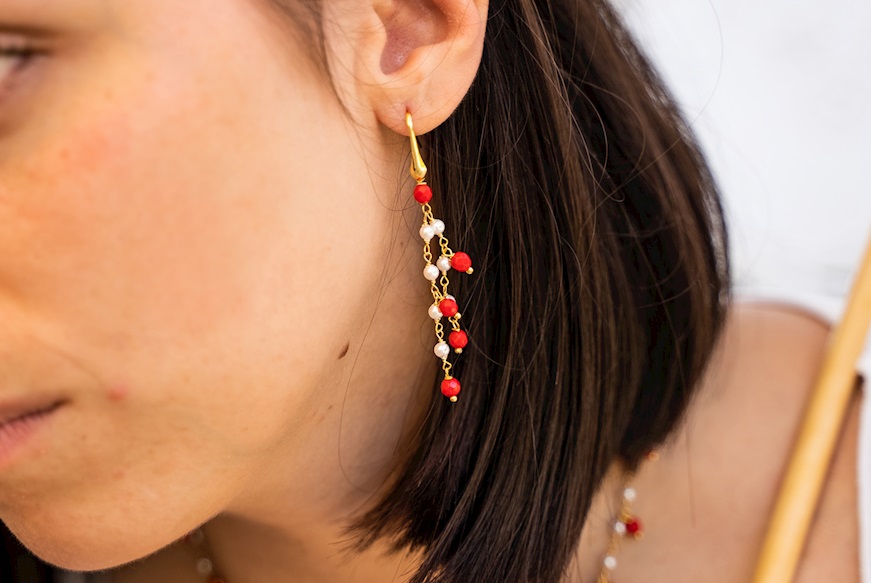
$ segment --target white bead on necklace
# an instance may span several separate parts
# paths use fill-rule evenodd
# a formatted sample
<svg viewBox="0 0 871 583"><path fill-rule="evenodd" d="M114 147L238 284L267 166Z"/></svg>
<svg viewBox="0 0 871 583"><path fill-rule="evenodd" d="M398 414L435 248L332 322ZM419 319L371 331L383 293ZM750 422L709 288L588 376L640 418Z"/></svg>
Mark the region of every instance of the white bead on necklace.
<svg viewBox="0 0 871 583"><path fill-rule="evenodd" d="M632 513L632 504L637 496L637 491L631 484L635 472L626 471L624 477L621 505L613 522L612 533L602 561L602 566L596 583L611 583L611 574L617 567L617 559L616 555L620 541L629 535L636 539L641 539L644 533L639 518ZM204 532L200 526L182 539L195 547L201 555L196 562L196 570L206 583L225 583L224 579L216 573L214 562L210 553ZM657 451L652 451L647 454L647 459L653 461L659 458ZM440 354L436 345L436 355Z"/></svg>
<svg viewBox="0 0 871 583"><path fill-rule="evenodd" d="M630 484L634 476L634 472L627 471L624 475L622 497L621 503L613 523L613 529L602 562L602 566L596 583L611 583L611 574L617 567L617 559L616 554L621 540L629 535L636 539L642 538L644 533L641 522L637 516L632 513L632 504L637 496L637 490ZM655 450L651 450L647 455L647 459L654 461L659 457Z"/></svg>

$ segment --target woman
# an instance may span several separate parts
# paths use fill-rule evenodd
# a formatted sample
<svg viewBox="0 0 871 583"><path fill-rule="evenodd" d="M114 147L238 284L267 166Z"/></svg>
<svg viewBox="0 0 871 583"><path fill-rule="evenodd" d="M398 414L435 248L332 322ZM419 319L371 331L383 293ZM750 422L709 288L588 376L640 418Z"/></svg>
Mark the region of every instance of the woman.
<svg viewBox="0 0 871 583"><path fill-rule="evenodd" d="M0 293L2 363L0 459L0 518L38 561L28 562L14 540L2 581L73 580L72 571L101 572L91 580L191 582L205 580L346 582L587 581L646 572L687 567L686 556L657 556L688 532L662 512L686 502L673 481L684 475L674 461L686 447L677 431L724 327L729 282L722 211L708 171L670 98L609 7L597 0L442 0L427 2L229 0L217 2L154 0L5 0L0 7L3 88L0 105ZM418 141L432 197L408 177L412 130ZM758 419L731 408L704 407L695 407L721 423L735 415L755 429ZM451 330L468 334L462 353L436 346ZM750 542L728 548L744 561L755 550ZM741 571L718 570L709 580L738 580ZM462 250L473 262L461 271L453 261ZM789 444L786 420L770 430ZM625 535L648 526L651 534L638 542ZM462 318L449 315L445 299L455 299ZM712 467L729 472L729 460L711 458ZM722 473L705 478L722 487Z"/></svg>

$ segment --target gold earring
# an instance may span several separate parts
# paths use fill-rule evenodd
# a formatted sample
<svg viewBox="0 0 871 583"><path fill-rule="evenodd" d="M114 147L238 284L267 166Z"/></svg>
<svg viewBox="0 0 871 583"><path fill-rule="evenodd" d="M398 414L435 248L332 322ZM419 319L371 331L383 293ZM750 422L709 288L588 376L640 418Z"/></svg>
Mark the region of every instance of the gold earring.
<svg viewBox="0 0 871 583"><path fill-rule="evenodd" d="M448 245L448 240L444 235L445 226L442 220L434 218L429 202L432 198L432 190L424 180L427 170L421 156L414 130L410 112L406 112L406 123L409 130L411 149L411 162L410 173L417 183L413 192L414 199L421 204L423 219L419 233L424 242L423 251L424 263L423 276L430 281L433 301L428 311L430 317L434 320L437 342L434 348L435 355L442 360L442 366L445 376L441 383L441 392L452 402L456 402L461 387L459 381L450 374L451 364L447 359L452 347L458 355L468 343L468 336L461 328L459 322L461 315L455 298L448 293L449 280L447 274L450 269L471 274L473 271L469 255L463 252L453 252ZM437 236L441 252L439 257L433 265L430 241ZM447 317L452 329L445 343L442 317Z"/></svg>

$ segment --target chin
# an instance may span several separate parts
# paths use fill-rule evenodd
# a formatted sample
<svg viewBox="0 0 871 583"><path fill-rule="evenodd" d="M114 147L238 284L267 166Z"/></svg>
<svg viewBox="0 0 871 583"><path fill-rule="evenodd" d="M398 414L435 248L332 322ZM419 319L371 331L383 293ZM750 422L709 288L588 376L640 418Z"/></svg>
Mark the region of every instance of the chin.
<svg viewBox="0 0 871 583"><path fill-rule="evenodd" d="M3 521L15 537L32 553L41 560L51 565L73 571L98 571L116 567L135 561L155 552L164 546L146 535L124 527L108 527L105 522L101 526L85 519L76 520L71 517L56 519L46 515L36 517L4 516ZM119 518L118 524L128 526L133 523Z"/></svg>

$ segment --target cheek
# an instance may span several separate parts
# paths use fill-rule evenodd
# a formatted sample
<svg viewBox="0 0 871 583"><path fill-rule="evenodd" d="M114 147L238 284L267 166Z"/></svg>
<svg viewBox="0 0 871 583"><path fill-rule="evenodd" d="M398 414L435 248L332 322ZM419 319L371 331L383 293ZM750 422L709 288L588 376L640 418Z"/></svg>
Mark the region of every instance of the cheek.
<svg viewBox="0 0 871 583"><path fill-rule="evenodd" d="M289 298L305 303L296 283L315 274L314 263L326 252L344 251L340 237L306 240L281 220L305 206L294 201L294 184L273 183L265 186L252 177L250 189L240 177L259 175L255 162L234 151L227 132L187 124L171 115L134 119L131 111L155 112L162 103L109 104L32 161L21 173L12 214L20 230L8 236L8 245L26 245L32 252L15 256L1 268L28 301L47 310L63 310L88 317L83 329L104 326L100 350L148 340L187 339L202 342L217 335L226 336L232 323L239 335L252 326L273 323L280 296L285 307Z"/></svg>
<svg viewBox="0 0 871 583"><path fill-rule="evenodd" d="M136 85L71 113L41 148L29 148L15 167L0 167L0 302L27 305L25 327L39 331L48 346L60 347L94 370L95 384L76 387L70 411L43 458L0 478L0 506L17 528L50 555L79 540L69 562L112 539L112 525L137 525L140 545L106 550L113 558L145 552L221 505L262 455L289 433L304 427L302 402L323 388L323 377L349 336L366 327L381 279L380 245L391 209L360 185L371 185L365 167L354 159L335 172L335 145L351 141L336 111L314 110L316 99L306 100L297 114L271 115L279 104L264 104L242 94L219 95L211 89L226 86L220 70L204 87L163 85L160 92ZM76 530L97 521L90 540ZM0 331L0 340L15 350L14 338ZM191 491L198 492L197 508L189 507ZM56 541L37 539L51 532ZM254 78L238 84L256 87Z"/></svg>
<svg viewBox="0 0 871 583"><path fill-rule="evenodd" d="M130 392L129 386L124 384L113 384L115 385L110 385L106 392L108 401L116 403L122 403L128 396Z"/></svg>

